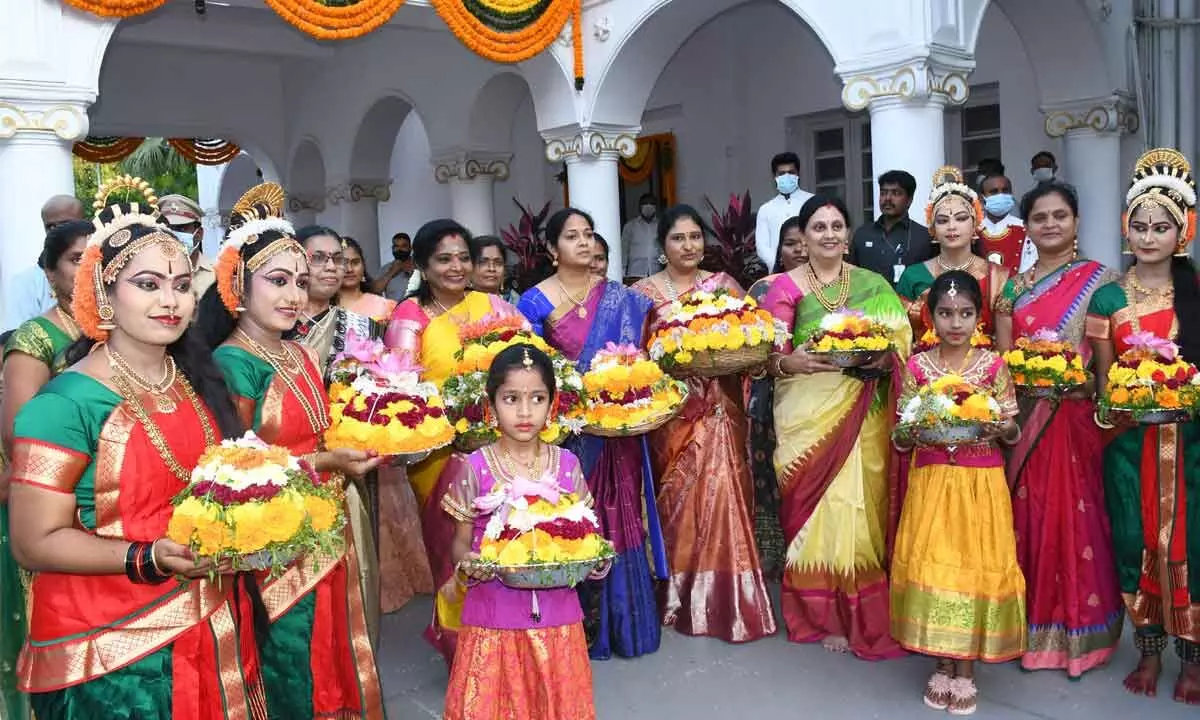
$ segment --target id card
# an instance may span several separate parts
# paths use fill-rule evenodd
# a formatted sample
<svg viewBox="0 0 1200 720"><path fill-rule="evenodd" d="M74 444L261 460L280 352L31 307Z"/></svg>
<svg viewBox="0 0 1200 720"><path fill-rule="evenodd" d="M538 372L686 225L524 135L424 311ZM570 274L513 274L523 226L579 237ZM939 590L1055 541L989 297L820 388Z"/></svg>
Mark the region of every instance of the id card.
<svg viewBox="0 0 1200 720"><path fill-rule="evenodd" d="M905 265L901 264L894 264L893 267L893 284L898 283L906 267Z"/></svg>

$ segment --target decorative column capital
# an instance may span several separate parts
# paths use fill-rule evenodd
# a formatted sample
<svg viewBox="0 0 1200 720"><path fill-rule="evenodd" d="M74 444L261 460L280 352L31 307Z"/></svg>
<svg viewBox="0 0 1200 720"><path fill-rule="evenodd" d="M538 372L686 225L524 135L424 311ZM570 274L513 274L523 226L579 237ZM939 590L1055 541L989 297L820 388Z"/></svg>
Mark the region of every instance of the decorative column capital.
<svg viewBox="0 0 1200 720"><path fill-rule="evenodd" d="M905 59L876 65L848 64L839 65L835 70L844 80L841 98L844 106L853 111L862 111L875 102L918 102L922 101L961 106L969 97L968 77L975 67L972 59L960 57L942 58L927 56Z"/></svg>
<svg viewBox="0 0 1200 720"><path fill-rule="evenodd" d="M8 139L17 136L73 142L87 136L89 125L87 113L88 103L76 101L50 100L25 100L19 105L9 101L0 101L0 139Z"/></svg>
<svg viewBox="0 0 1200 720"><path fill-rule="evenodd" d="M344 182L333 186L327 189L326 198L329 204L338 205L343 202L355 203L365 200L373 200L386 203L390 198L390 185L394 182L390 179L358 179Z"/></svg>
<svg viewBox="0 0 1200 720"><path fill-rule="evenodd" d="M512 155L504 153L475 152L458 150L443 152L434 158L434 176L437 183L446 184L453 180L468 181L489 177L495 180L503 181L509 177Z"/></svg>
<svg viewBox="0 0 1200 720"><path fill-rule="evenodd" d="M298 193L296 194L289 194L287 200L287 208L290 213L298 213L307 211L318 212L323 212L326 206L325 196Z"/></svg>
<svg viewBox="0 0 1200 720"><path fill-rule="evenodd" d="M1120 135L1136 133L1141 125L1134 98L1128 93L1118 91L1106 96L1080 99L1047 104L1041 108L1045 115L1044 130L1048 136L1058 138L1076 131L1090 131L1098 134L1113 133Z"/></svg>
<svg viewBox="0 0 1200 720"><path fill-rule="evenodd" d="M542 133L546 143L546 158L551 162L568 162L586 157L634 157L637 149L637 138L641 128L612 128L586 127L572 131Z"/></svg>

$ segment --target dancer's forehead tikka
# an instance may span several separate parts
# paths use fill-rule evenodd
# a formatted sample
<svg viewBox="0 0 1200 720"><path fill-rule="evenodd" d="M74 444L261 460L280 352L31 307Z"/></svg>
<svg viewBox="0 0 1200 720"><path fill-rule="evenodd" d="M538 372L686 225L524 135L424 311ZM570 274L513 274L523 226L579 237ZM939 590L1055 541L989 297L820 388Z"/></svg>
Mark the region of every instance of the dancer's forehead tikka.
<svg viewBox="0 0 1200 720"><path fill-rule="evenodd" d="M523 360L522 360L524 368L528 370L533 368L533 362L527 347L523 351Z"/></svg>
<svg viewBox="0 0 1200 720"><path fill-rule="evenodd" d="M958 292L956 285L956 280L951 279L948 290L946 295L951 298L955 298L957 296Z"/></svg>

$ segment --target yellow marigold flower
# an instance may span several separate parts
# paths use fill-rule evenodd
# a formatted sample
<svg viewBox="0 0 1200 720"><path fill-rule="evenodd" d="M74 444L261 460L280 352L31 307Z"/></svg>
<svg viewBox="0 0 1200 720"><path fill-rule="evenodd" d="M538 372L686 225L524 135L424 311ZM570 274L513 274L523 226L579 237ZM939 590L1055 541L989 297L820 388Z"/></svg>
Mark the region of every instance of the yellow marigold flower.
<svg viewBox="0 0 1200 720"><path fill-rule="evenodd" d="M196 525L195 534L196 550L202 556L214 556L221 552L233 548L233 531L220 519L211 519L207 517L198 520Z"/></svg>
<svg viewBox="0 0 1200 720"><path fill-rule="evenodd" d="M1143 360L1138 366L1136 370L1137 377L1141 379L1150 379L1156 370L1160 369L1159 364L1148 360Z"/></svg>
<svg viewBox="0 0 1200 720"><path fill-rule="evenodd" d="M688 364L694 360L694 355L686 350L675 353L675 359L677 363L684 364Z"/></svg>
<svg viewBox="0 0 1200 720"><path fill-rule="evenodd" d="M1016 350L1012 350L1004 354L1003 358L1010 366L1017 367L1025 365L1026 359L1023 351L1018 349Z"/></svg>
<svg viewBox="0 0 1200 720"><path fill-rule="evenodd" d="M334 503L324 498L317 496L305 496L304 503L305 510L309 518L313 530L321 532L330 530L334 525L338 516L338 509Z"/></svg>
<svg viewBox="0 0 1200 720"><path fill-rule="evenodd" d="M262 521L263 520L271 542L286 542L293 538L301 529L305 516L302 508L297 508L295 504L283 495L278 495L264 505Z"/></svg>

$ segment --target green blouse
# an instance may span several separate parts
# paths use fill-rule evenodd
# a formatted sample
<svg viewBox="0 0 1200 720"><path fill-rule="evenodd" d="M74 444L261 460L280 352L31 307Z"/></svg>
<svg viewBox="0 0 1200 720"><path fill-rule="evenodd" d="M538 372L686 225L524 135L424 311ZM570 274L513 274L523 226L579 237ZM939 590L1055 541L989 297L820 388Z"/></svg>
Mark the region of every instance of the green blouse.
<svg viewBox="0 0 1200 720"><path fill-rule="evenodd" d="M19 352L29 355L42 362L56 375L65 369L65 352L74 341L54 323L47 319L39 316L26 321L15 330L4 347L3 357L6 361L12 352Z"/></svg>

